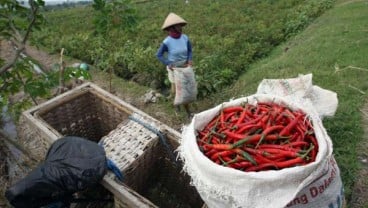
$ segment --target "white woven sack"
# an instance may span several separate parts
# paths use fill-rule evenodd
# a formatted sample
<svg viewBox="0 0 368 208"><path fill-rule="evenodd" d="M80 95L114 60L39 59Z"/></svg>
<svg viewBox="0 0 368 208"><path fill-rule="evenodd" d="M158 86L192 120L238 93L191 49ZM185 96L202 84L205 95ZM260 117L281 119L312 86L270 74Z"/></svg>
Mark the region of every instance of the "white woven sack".
<svg viewBox="0 0 368 208"><path fill-rule="evenodd" d="M308 208L315 207L342 208L344 204L344 191L339 168L333 156L329 159L331 160L327 161L327 165L325 165L325 169L321 172L321 175L316 178L313 182L307 185L299 192L295 198L288 203L287 208Z"/></svg>
<svg viewBox="0 0 368 208"><path fill-rule="evenodd" d="M332 152L332 143L323 126L320 118L313 107L302 107L287 99L276 96L264 94L257 94L250 96L227 102L195 115L191 123L183 128L182 137L178 148L179 156L184 160L184 171L188 173L191 177L192 183L196 188L208 207L213 208L222 207L220 208L238 207L261 208L269 207L278 208L286 207L301 191L320 180L321 176L325 176L330 164L333 159ZM275 170L256 172L245 172L215 164L200 151L196 141L196 132L203 129L207 123L219 113L221 108L231 106L239 105L245 102L255 104L258 102L272 102L289 106L292 110L300 109L304 111L310 118L313 124L316 136L319 146L319 151L315 161L307 165L295 167L274 171ZM335 170L336 176L329 184L334 190L324 190L325 194L329 193L334 194L341 192L341 180L339 174ZM310 201L307 207L324 207L320 203L327 204L329 202L321 202L326 199L318 197ZM335 190L338 186L339 190Z"/></svg>
<svg viewBox="0 0 368 208"><path fill-rule="evenodd" d="M174 101L174 105L186 104L195 101L197 96L197 84L195 79L195 75L192 67L181 68L177 67L178 68L174 68L174 77L175 81L176 93Z"/></svg>
<svg viewBox="0 0 368 208"><path fill-rule="evenodd" d="M319 86L312 85L312 74L305 75L300 75L296 78L282 79L263 79L259 85L256 94L269 94L284 97L302 105L307 101L312 103L313 107L321 118L326 117L330 117L334 115L336 111L338 103L337 94L334 92L320 88Z"/></svg>

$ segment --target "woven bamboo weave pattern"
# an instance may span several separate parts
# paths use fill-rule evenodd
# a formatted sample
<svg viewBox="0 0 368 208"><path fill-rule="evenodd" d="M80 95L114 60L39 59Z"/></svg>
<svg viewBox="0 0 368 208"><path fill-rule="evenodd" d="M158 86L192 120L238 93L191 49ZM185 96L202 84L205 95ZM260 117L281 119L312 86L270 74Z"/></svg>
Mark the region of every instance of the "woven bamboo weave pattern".
<svg viewBox="0 0 368 208"><path fill-rule="evenodd" d="M128 114L112 105L105 99L101 99L97 94L90 90L70 100L66 100L48 111L37 113L39 117L47 122L51 126L63 135L76 135L84 137L94 141L98 141L105 135L125 119L127 118Z"/></svg>
<svg viewBox="0 0 368 208"><path fill-rule="evenodd" d="M134 121L128 119L118 125L117 128L112 131L107 135L102 138L102 143L105 149L107 157L114 161L121 171L123 171L148 150L153 147L151 146L159 140L157 135L140 124Z"/></svg>

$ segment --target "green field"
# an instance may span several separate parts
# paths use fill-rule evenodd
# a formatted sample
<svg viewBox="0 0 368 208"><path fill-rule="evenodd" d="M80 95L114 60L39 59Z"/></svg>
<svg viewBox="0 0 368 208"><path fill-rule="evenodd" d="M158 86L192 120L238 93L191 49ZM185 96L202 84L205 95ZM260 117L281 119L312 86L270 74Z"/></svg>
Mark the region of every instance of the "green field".
<svg viewBox="0 0 368 208"><path fill-rule="evenodd" d="M366 150L360 146L363 136L361 109L366 101L366 96L368 89L368 5L366 1L294 1L290 0L276 1L219 1L192 1L187 5L182 1L175 4L168 0L136 5L138 9L139 23L133 31L112 28L109 39L93 36L93 24L88 17L95 12L90 8L77 8L46 13L49 22L59 27L47 27L33 36L34 43L46 48L51 52L58 52L62 47L66 49L69 55L94 65L93 76L103 76L99 69L106 70L112 67L122 78L133 79L138 73L144 77L157 77L159 88L165 87L165 71L154 56L157 48L164 35L159 29L164 18L170 10L186 17L189 23L185 30L193 41L194 57L194 65L197 69L200 94L200 98L196 103L196 113L205 110L230 99L255 94L258 84L265 78L290 78L309 73L313 73L313 84L337 93L339 102L335 117L323 119L324 125L333 142L334 154L341 170L347 201L351 201L352 189L360 166L358 155L367 155ZM163 112L165 116L161 119L167 123L178 125L185 122L184 113L181 118L176 117L169 101L161 102L143 107L144 111L156 117L156 112ZM113 81L114 88L130 95L143 95L149 87L116 77ZM147 79L140 82L147 83ZM271 12L273 8L276 12ZM114 53L114 58L110 57Z"/></svg>
<svg viewBox="0 0 368 208"><path fill-rule="evenodd" d="M267 56L273 48L303 29L327 9L333 5L334 0L317 0L305 1L301 0L255 1L239 1L235 0L227 1L196 0L187 4L183 1L162 0L164 1L149 1L139 4L117 4L107 8L103 7L98 10L91 7L79 7L71 9L51 11L45 12L47 26L33 34L33 42L38 45L46 47L49 51L57 53L64 47L65 54L92 64L97 68L104 70L114 69L115 73L124 79L133 79L139 84L162 89L167 87L166 73L161 63L157 61L155 54L161 42L166 35L160 28L164 20L169 12L174 12L184 17L189 22L184 31L190 36L195 54L193 60L196 66L196 72L200 97L219 91L230 84L242 74L248 70L249 64ZM153 82L150 77L157 77Z"/></svg>

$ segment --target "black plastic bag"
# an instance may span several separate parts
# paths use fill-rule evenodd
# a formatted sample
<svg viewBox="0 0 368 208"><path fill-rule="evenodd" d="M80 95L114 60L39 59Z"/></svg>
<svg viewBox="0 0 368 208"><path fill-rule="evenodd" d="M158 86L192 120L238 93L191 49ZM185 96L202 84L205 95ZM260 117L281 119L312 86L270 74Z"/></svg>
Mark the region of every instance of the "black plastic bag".
<svg viewBox="0 0 368 208"><path fill-rule="evenodd" d="M47 153L45 161L32 171L25 177L12 186L6 191L5 195L11 205L17 208L25 207L30 208L44 206L53 202L62 201L70 198L72 194L85 189L96 185L101 181L107 170L107 161L104 148L96 143L83 138L71 136L67 136L59 139L52 144Z"/></svg>

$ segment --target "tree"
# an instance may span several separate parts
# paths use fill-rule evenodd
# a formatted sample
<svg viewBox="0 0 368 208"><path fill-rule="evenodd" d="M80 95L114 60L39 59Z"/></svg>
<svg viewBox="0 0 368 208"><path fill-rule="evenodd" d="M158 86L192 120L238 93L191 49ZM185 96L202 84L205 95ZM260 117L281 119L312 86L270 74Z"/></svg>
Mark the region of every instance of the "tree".
<svg viewBox="0 0 368 208"><path fill-rule="evenodd" d="M17 119L23 110L33 104L38 104L36 99L49 96L52 89L60 83L59 77L66 80L71 78L69 75L73 73L88 78L88 75L70 69L60 70L62 73L54 71L47 72L41 65L37 64L37 60L24 54L26 44L33 30L39 30L44 22L44 18L40 11L45 4L43 0L28 0L29 7L21 6L17 0L0 0L0 40L5 41L10 41L14 49L13 57L9 60L0 60L0 108L9 107L9 112ZM9 104L9 100L10 96L24 92L24 96L16 103ZM42 70L34 70L40 68Z"/></svg>
<svg viewBox="0 0 368 208"><path fill-rule="evenodd" d="M10 41L14 48L14 52L13 56L10 60L6 60L1 64L0 73L1 78L0 81L0 108L9 105L9 97L14 94L24 91L28 96L27 98L15 105L12 105L10 111L14 112L18 111L28 105L31 99L35 104L38 96L42 96L46 94L47 85L40 80L40 74L34 73L34 65L29 58L22 58L25 48L25 46L29 38L32 31L39 28L43 21L43 17L40 13L40 9L45 3L41 0L29 0L29 8L22 6L15 0L1 0L0 31L1 29L0 39Z"/></svg>

